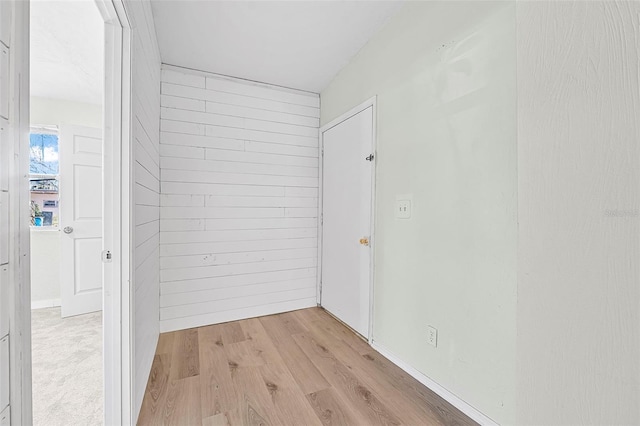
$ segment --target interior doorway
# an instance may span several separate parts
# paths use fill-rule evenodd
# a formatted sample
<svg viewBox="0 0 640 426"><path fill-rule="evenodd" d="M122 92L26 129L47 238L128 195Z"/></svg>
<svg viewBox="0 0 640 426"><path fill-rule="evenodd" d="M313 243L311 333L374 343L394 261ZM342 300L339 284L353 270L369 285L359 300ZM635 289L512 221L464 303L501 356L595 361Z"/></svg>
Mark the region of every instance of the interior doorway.
<svg viewBox="0 0 640 426"><path fill-rule="evenodd" d="M375 174L375 98L359 106L325 126L321 129L322 169L321 242L320 277L321 281L320 304L328 311L366 339L371 339L371 322L373 282L373 205Z"/></svg>
<svg viewBox="0 0 640 426"><path fill-rule="evenodd" d="M31 219L30 234L32 329L32 389L33 425L78 424L102 424L104 417L104 372L102 300L102 241L103 135L105 63L105 22L95 1L39 1L31 3L30 30L30 199Z"/></svg>

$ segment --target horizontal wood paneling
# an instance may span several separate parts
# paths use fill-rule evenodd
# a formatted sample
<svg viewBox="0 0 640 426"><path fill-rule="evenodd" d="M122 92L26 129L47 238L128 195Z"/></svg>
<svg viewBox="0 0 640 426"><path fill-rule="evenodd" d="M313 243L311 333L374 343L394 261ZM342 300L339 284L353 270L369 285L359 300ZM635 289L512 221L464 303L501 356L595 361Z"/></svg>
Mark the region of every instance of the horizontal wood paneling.
<svg viewBox="0 0 640 426"><path fill-rule="evenodd" d="M317 168L318 164L317 155L308 157L289 154L273 154L244 151L240 152L236 151L224 150L208 148L205 151L205 158L211 160L228 161L248 163L283 165L290 165L303 166Z"/></svg>
<svg viewBox="0 0 640 426"><path fill-rule="evenodd" d="M205 207L180 207L168 206L162 208L161 219L194 218L215 218L219 219L234 218L272 218L291 217L302 218L309 217L313 218L317 217L317 210L314 208L294 208L272 207ZM143 211L146 215L145 219L150 220L157 216L157 207L141 206L137 206L141 209L151 209Z"/></svg>
<svg viewBox="0 0 640 426"><path fill-rule="evenodd" d="M163 282L218 277L228 276L237 273L246 273L244 274L272 271L315 267L317 264L317 258L308 258L304 259L293 259L247 263L241 265L235 264L193 268L194 267L167 269L159 271Z"/></svg>
<svg viewBox="0 0 640 426"><path fill-rule="evenodd" d="M292 290L273 292L268 291L264 294L258 293L249 293L242 296L225 299L220 299L184 305L172 306L165 306L160 308L160 317L161 321L175 318L190 317L209 314L213 312L233 311L239 309L256 306L263 306L279 302L305 299L316 296L315 286L305 288Z"/></svg>
<svg viewBox="0 0 640 426"><path fill-rule="evenodd" d="M264 282L242 286L234 286L198 291L184 292L177 294L170 294L164 295L161 299L161 303L165 306L176 306L220 300L243 297L247 294L264 294L290 290L305 289L315 286L315 276L301 279L288 281L280 280L273 282Z"/></svg>
<svg viewBox="0 0 640 426"><path fill-rule="evenodd" d="M271 164L263 164L236 162L222 161L215 159L203 159L164 157L161 160L161 167L165 170L185 170L215 172L226 173L237 173L261 175L285 176L304 177L318 177L318 167L311 167Z"/></svg>
<svg viewBox="0 0 640 426"><path fill-rule="evenodd" d="M132 120L134 183L133 187L134 221L133 242L135 247L133 258L133 286L135 290L133 296L133 365L135 414L138 413L151 367L159 331L159 258L160 224L160 159L159 146L160 140L159 127L160 105L160 57L150 4L146 1L126 1L127 12L132 22L133 33L132 38Z"/></svg>
<svg viewBox="0 0 640 426"><path fill-rule="evenodd" d="M319 98L310 94L172 68L162 70L160 142L157 160L160 167L160 317L162 330L171 330L298 308L312 304L315 297L317 254L318 158L318 136ZM150 176L139 170L143 186L154 187ZM146 218L153 210L141 209ZM145 158L146 163L151 164L155 157Z"/></svg>
<svg viewBox="0 0 640 426"><path fill-rule="evenodd" d="M243 241L220 241L199 243L199 242L164 244L161 248L161 254L164 256L178 256L198 254L211 254L246 252L253 250L274 250L317 247L317 238L292 238L288 239L263 240Z"/></svg>
<svg viewBox="0 0 640 426"><path fill-rule="evenodd" d="M292 186L313 187L318 185L318 178L297 177L244 173L211 172L198 170L184 169L180 170L172 169L163 169L162 174L163 181L170 182L205 183L216 183L242 185L287 186Z"/></svg>
<svg viewBox="0 0 640 426"><path fill-rule="evenodd" d="M279 134L303 136L313 138L317 137L317 127L308 127L304 125L288 124L279 122L267 121L263 119L254 119L208 112L203 112L173 108L167 108L163 107L161 110L161 118L164 119L226 127L241 129L246 129ZM266 136L251 132L252 133L246 133L262 138ZM310 141L305 141L302 143L310 143Z"/></svg>
<svg viewBox="0 0 640 426"><path fill-rule="evenodd" d="M211 313L194 316L183 317L160 321L160 328L161 332L168 332L176 330L198 327L201 323L208 324L214 324L274 314L307 308L316 306L316 296L311 297L267 304L260 304L253 306L224 311L216 311Z"/></svg>
<svg viewBox="0 0 640 426"><path fill-rule="evenodd" d="M304 268L270 271L258 273L207 278L205 279L194 279L183 282L166 282L161 284L162 292L163 295L182 293L194 292L227 287L240 287L245 285L285 281L309 278L315 278L316 274L315 268L310 267Z"/></svg>
<svg viewBox="0 0 640 426"><path fill-rule="evenodd" d="M186 268L191 268L208 266L231 265L278 260L302 259L315 257L316 253L313 251L316 247L310 248L276 249L254 251L237 252L225 253L213 253L189 255L166 256L161 258L160 266L161 270L165 269Z"/></svg>
<svg viewBox="0 0 640 426"><path fill-rule="evenodd" d="M241 241L262 240L269 240L305 238L318 236L316 226L307 228L264 229L256 230L226 230L199 232L190 231L168 232L160 232L161 244L178 243L215 242Z"/></svg>
<svg viewBox="0 0 640 426"><path fill-rule="evenodd" d="M210 89L196 88L167 82L163 82L161 88L162 94L172 96L218 103L276 112L281 112L293 115L298 115L316 118L320 117L320 111L319 107L308 106L257 97L248 96L218 91Z"/></svg>

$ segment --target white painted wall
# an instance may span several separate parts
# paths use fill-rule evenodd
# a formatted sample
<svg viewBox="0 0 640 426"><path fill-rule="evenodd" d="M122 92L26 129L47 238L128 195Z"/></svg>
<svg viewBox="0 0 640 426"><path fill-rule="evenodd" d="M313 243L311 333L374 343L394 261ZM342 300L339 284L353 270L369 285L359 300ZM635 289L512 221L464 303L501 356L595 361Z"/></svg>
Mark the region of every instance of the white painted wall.
<svg viewBox="0 0 640 426"><path fill-rule="evenodd" d="M133 314L134 320L133 353L133 367L134 383L133 387L134 411L136 418L139 412L156 348L159 329L159 194L160 187L159 152L160 81L160 59L153 19L149 1L130 1L126 0L127 12L133 28L132 39L133 141L134 176L133 201L135 208L133 217L134 229L133 236L134 254L133 258L134 276Z"/></svg>
<svg viewBox="0 0 640 426"><path fill-rule="evenodd" d="M316 300L318 163L318 133L319 99L317 95L168 67L162 71L162 91L160 163L161 168L160 309L161 331L168 331L315 306Z"/></svg>
<svg viewBox="0 0 640 426"><path fill-rule="evenodd" d="M56 125L59 127L63 124L67 124L84 126L96 128L102 128L102 105L98 104L91 104L58 99L54 99L35 97L30 97L30 121L32 125Z"/></svg>
<svg viewBox="0 0 640 426"><path fill-rule="evenodd" d="M59 306L61 302L60 275L60 232L58 228L49 227L43 228L35 227L31 227L30 231L31 253L31 303L32 309L36 309L48 307Z"/></svg>
<svg viewBox="0 0 640 426"><path fill-rule="evenodd" d="M515 419L517 226L516 217L516 91L515 4L508 2L408 2L338 75L322 94L321 123L325 123L376 94L378 109L376 207L374 342L497 422L513 425ZM396 220L393 213L397 194L413 194L413 211L411 220ZM427 344L427 325L438 328L438 348Z"/></svg>
<svg viewBox="0 0 640 426"><path fill-rule="evenodd" d="M519 196L518 303L518 424L543 425L590 424L640 425L640 213L640 125L638 119L640 111L639 57L640 47L640 2L592 2L568 1L564 2L518 2L518 192Z"/></svg>
<svg viewBox="0 0 640 426"><path fill-rule="evenodd" d="M30 233L31 245L31 299L33 308L40 308L60 305L60 233L56 230L32 228ZM98 128L102 128L102 106L64 100L30 97L30 120L33 126L45 125L43 126L55 125L60 129L63 124L77 125ZM64 143L61 139L60 143Z"/></svg>

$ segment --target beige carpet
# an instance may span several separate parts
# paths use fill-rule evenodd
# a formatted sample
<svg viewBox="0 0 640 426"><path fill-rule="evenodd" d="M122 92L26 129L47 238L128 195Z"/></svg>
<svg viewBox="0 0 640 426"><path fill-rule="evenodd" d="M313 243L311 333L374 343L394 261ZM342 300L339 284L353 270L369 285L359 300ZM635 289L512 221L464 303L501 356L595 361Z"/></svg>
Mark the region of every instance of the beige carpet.
<svg viewBox="0 0 640 426"><path fill-rule="evenodd" d="M34 426L50 426L101 425L103 421L103 375L102 352L102 313L98 312L64 319L60 319L60 308L32 310L32 348L33 404Z"/></svg>

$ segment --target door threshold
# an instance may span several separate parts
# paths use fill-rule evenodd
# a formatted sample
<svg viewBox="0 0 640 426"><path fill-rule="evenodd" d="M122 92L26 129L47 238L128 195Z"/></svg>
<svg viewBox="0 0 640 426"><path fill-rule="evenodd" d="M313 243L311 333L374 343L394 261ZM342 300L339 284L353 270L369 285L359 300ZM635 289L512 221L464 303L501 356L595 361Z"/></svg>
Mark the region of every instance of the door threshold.
<svg viewBox="0 0 640 426"><path fill-rule="evenodd" d="M331 312L320 305L317 306L321 309L341 324L347 328L351 331L359 338L369 344L369 340L364 336L347 324Z"/></svg>

